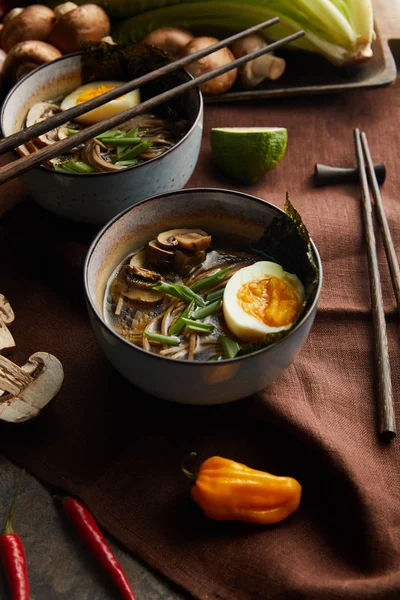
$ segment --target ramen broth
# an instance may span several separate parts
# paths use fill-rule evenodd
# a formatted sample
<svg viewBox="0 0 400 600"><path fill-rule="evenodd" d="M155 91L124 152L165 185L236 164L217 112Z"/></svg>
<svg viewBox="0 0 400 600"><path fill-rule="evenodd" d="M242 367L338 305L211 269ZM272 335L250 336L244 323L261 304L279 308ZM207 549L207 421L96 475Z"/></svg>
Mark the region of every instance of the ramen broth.
<svg viewBox="0 0 400 600"><path fill-rule="evenodd" d="M272 265L272 270L281 269L271 257L252 250L250 241L239 236L210 236L202 230L177 229L162 233L143 247L127 256L114 271L109 279L104 299L103 312L106 323L127 341L149 352L173 359L206 361L232 358L242 351L249 351L249 338L234 326L229 327L226 320L227 284L241 273L259 270L260 265ZM256 294L260 284L263 286L261 296L250 296L259 303L268 293L280 320L295 306L296 316L300 313L302 300L301 284L296 276L282 272L292 280L279 280L276 276L247 279L250 283L241 286L242 291ZM283 295L277 296L277 284L286 286ZM244 304L245 322L251 312ZM290 290L287 282L292 285L293 279L297 280L294 290ZM270 287L273 282L275 286L273 291L267 291L267 282ZM282 330L287 330L291 327L285 321ZM274 327L271 331L277 331L275 315ZM184 263L178 254L183 254Z"/></svg>

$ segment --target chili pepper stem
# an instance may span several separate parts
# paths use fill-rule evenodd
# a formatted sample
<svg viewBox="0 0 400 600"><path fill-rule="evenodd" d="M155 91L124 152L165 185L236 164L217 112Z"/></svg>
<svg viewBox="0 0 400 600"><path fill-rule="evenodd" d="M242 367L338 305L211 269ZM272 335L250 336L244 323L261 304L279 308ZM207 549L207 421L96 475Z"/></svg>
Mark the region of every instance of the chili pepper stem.
<svg viewBox="0 0 400 600"><path fill-rule="evenodd" d="M17 500L25 473L25 470L22 470L15 492L11 502L4 527L2 531L2 535L10 534L11 536L14 532L12 525L12 520L15 510Z"/></svg>
<svg viewBox="0 0 400 600"><path fill-rule="evenodd" d="M198 473L193 473L188 470L184 465L184 462L189 458L197 456L197 452L191 452L190 454L185 456L182 461L181 464L181 469L182 471L189 480L193 483L196 481Z"/></svg>

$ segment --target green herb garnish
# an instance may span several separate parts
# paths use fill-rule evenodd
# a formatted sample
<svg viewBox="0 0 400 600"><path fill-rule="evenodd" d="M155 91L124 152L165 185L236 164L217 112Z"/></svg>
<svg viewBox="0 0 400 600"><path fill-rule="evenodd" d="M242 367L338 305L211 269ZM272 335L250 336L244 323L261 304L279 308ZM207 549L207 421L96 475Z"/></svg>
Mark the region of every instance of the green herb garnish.
<svg viewBox="0 0 400 600"><path fill-rule="evenodd" d="M225 358L229 358L230 359L236 357L239 352L240 352L241 348L241 347L237 342L226 336L220 334L219 338L224 350L224 354Z"/></svg>
<svg viewBox="0 0 400 600"><path fill-rule="evenodd" d="M194 292L188 287L184 285L174 284L169 284L165 282L159 282L153 289L181 299L189 303L193 300L197 306L204 307L206 304L202 297L198 295Z"/></svg>
<svg viewBox="0 0 400 600"><path fill-rule="evenodd" d="M219 311L221 307L222 304L220 300L207 304L205 307L200 308L194 312L193 311L192 318L196 320L204 318Z"/></svg>
<svg viewBox="0 0 400 600"><path fill-rule="evenodd" d="M142 142L133 147L132 149L118 156L118 159L127 160L129 160L135 158L144 152L148 149L153 145L153 142L149 141L142 141Z"/></svg>
<svg viewBox="0 0 400 600"><path fill-rule="evenodd" d="M212 275L194 284L191 289L196 292L200 291L217 283L222 280L229 271L229 268L225 268Z"/></svg>
<svg viewBox="0 0 400 600"><path fill-rule="evenodd" d="M154 341L156 341L164 344L176 346L180 344L181 342L180 338L176 336L168 336L160 334L149 332L144 332L144 335L148 338Z"/></svg>
<svg viewBox="0 0 400 600"><path fill-rule="evenodd" d="M201 323L197 321L190 319L182 317L182 320L188 329L199 332L204 333L209 333L213 331L214 329L214 325L205 323Z"/></svg>
<svg viewBox="0 0 400 600"><path fill-rule="evenodd" d="M188 306L186 308L179 319L175 322L170 331L171 335L179 335L185 326L185 322L181 319L186 318L191 318L193 309L194 309L195 303L193 299Z"/></svg>
<svg viewBox="0 0 400 600"><path fill-rule="evenodd" d="M214 301L222 298L224 294L225 288L226 287L224 287L209 293L206 297L207 304L208 302L212 302Z"/></svg>

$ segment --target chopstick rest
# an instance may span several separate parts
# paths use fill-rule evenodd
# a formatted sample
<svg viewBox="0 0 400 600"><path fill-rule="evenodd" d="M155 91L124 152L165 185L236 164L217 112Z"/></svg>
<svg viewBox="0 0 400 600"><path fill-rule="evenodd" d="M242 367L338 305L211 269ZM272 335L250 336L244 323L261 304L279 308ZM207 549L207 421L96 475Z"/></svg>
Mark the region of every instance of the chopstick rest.
<svg viewBox="0 0 400 600"><path fill-rule="evenodd" d="M2 294L0 294L0 354L8 352L15 348L15 342L13 337L11 333L7 327L14 321L15 317L13 310L9 302L6 297Z"/></svg>
<svg viewBox="0 0 400 600"><path fill-rule="evenodd" d="M333 167L321 164L315 164L314 175L314 183L318 186L333 185L347 183L359 183L359 170L356 168L345 168ZM381 185L384 183L386 176L386 167L384 162L380 162L380 163L373 165L378 184Z"/></svg>
<svg viewBox="0 0 400 600"><path fill-rule="evenodd" d="M377 396L378 404L378 422L379 436L384 442L393 439L396 435L396 427L393 404L392 393L391 371L389 359L387 333L381 285L372 215L372 205L369 190L364 157L362 147L360 131L357 127L354 131L355 146L360 182L361 196L367 248L368 267L370 282L374 336L376 347L376 359L378 392Z"/></svg>

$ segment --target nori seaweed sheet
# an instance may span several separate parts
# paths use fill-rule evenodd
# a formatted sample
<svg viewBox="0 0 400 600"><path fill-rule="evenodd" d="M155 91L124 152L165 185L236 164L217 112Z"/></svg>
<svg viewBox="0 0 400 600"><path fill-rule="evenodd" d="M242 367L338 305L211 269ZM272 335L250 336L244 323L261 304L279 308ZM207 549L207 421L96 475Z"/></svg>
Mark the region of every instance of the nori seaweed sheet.
<svg viewBox="0 0 400 600"><path fill-rule="evenodd" d="M262 237L251 245L252 250L257 253L270 256L288 272L295 274L303 284L305 292L305 302L296 322L293 327L286 331L268 334L262 342L251 344L243 344L240 355L247 354L268 346L276 342L287 334L310 308L314 300L318 285L319 271L314 259L308 231L302 220L300 215L291 203L287 193L284 208L285 213L274 218L266 229Z"/></svg>
<svg viewBox="0 0 400 600"><path fill-rule="evenodd" d="M171 61L170 55L155 47L142 44L111 44L103 42L85 42L82 46L82 83L88 83L93 81L112 80L127 82L159 68ZM163 76L140 88L142 101L162 93L186 81L182 71L177 71ZM187 118L187 112L184 105L184 96L178 96L157 108L157 114L164 117L175 119Z"/></svg>

